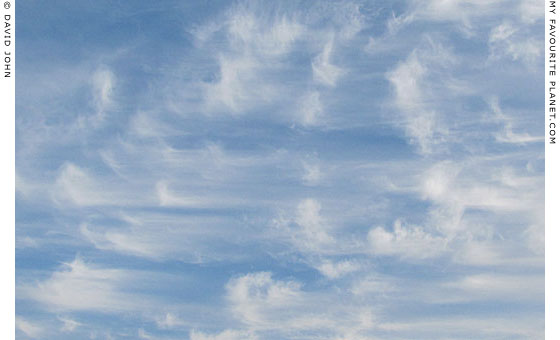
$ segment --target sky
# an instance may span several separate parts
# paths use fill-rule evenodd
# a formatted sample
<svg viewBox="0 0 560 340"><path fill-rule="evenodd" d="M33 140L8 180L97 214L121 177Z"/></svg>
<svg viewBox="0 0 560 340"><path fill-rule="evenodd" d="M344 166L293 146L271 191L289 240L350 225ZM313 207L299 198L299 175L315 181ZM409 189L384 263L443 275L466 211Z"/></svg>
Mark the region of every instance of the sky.
<svg viewBox="0 0 560 340"><path fill-rule="evenodd" d="M52 1L19 1L17 5L16 152L16 339L285 340L289 339L361 340L544 339L544 149L542 124L543 98L543 2L539 0L219 1Z"/></svg>

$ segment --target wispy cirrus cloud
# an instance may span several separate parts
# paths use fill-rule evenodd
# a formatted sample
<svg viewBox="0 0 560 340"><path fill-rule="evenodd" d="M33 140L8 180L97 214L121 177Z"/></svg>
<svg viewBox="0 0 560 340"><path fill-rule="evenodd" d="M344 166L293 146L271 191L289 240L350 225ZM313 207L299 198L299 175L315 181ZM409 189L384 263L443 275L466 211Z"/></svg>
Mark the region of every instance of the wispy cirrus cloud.
<svg viewBox="0 0 560 340"><path fill-rule="evenodd" d="M19 331L23 333L27 336L31 338L36 338L41 336L43 332L44 331L42 327L20 317L16 317L15 322L15 326L17 331Z"/></svg>
<svg viewBox="0 0 560 340"><path fill-rule="evenodd" d="M53 62L49 68L34 58L20 60L17 136L18 337L27 338L119 338L218 340L245 339L366 339L537 338L542 335L543 203L543 149L538 142L541 125L534 117L541 110L534 91L540 80L538 50L540 6L536 1L407 1L390 5L361 1L276 3L249 0L232 3L172 2L116 5L110 17L91 17L100 10L99 3L73 3L65 10L22 4L22 48ZM50 54L45 54L30 34L51 26L59 15L80 18L85 24L66 31ZM84 36L105 38L77 48Z"/></svg>
<svg viewBox="0 0 560 340"><path fill-rule="evenodd" d="M429 75L435 67L440 67L453 60L453 56L440 45L436 45L432 41L428 40L430 46L426 49L413 51L406 60L398 64L396 68L387 74L387 78L393 87L395 92L393 104L398 111L399 120L403 122L406 134L419 146L421 153L429 153L433 152L435 145L443 143L448 134L448 129L436 107L429 104L436 101L434 90L435 84L430 81Z"/></svg>

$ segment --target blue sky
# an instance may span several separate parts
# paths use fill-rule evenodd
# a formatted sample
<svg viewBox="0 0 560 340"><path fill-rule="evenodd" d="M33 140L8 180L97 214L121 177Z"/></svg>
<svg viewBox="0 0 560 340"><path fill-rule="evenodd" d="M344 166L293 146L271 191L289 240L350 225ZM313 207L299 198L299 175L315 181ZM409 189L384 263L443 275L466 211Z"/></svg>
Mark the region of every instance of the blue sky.
<svg viewBox="0 0 560 340"><path fill-rule="evenodd" d="M16 329L18 339L145 339L226 340L326 339L339 340L420 339L536 339L544 337L544 148L542 136L542 2L533 0L315 1L81 1L18 2L16 108Z"/></svg>

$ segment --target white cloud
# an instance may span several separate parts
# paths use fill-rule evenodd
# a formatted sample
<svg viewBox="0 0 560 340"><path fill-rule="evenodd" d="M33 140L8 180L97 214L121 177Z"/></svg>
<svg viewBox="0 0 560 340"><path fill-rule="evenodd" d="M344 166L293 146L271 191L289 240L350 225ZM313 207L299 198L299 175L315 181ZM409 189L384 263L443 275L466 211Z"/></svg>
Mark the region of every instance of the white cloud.
<svg viewBox="0 0 560 340"><path fill-rule="evenodd" d="M66 200L80 206L101 205L106 204L112 201L109 196L103 193L100 189L101 185L94 180L86 171L71 163L66 163L62 168L58 177L55 183L55 187L54 196L57 201Z"/></svg>
<svg viewBox="0 0 560 340"><path fill-rule="evenodd" d="M392 15L387 22L387 28L390 36L397 34L400 29L401 29L407 25L414 20L415 13L409 14L405 14L398 16L397 17L393 11ZM368 45L370 45L369 42Z"/></svg>
<svg viewBox="0 0 560 340"><path fill-rule="evenodd" d="M114 74L110 70L104 69L100 69L94 73L92 80L97 106L99 111L104 110L107 106L111 104L112 100L112 94L114 87Z"/></svg>
<svg viewBox="0 0 560 340"><path fill-rule="evenodd" d="M298 236L294 235L296 239L300 239L304 246L312 249L321 247L323 245L333 244L334 240L333 238L328 232L328 227L325 220L320 214L321 206L319 202L313 199L305 199L298 204L295 218L295 222L299 227L297 231Z"/></svg>
<svg viewBox="0 0 560 340"><path fill-rule="evenodd" d="M69 318L58 317L58 318L63 324L63 325L60 330L63 332L74 332L78 327L82 325L82 324L76 321Z"/></svg>
<svg viewBox="0 0 560 340"><path fill-rule="evenodd" d="M251 52L257 55L271 55L273 56L285 54L291 49L293 43L301 37L306 28L292 18L285 15L279 15L269 8L257 6L247 3L240 3L230 12L226 22L228 36L232 39L231 44L233 49L240 50L244 52Z"/></svg>
<svg viewBox="0 0 560 340"><path fill-rule="evenodd" d="M441 255L447 248L447 240L440 236L435 236L426 232L422 228L415 226L403 226L399 219L394 224L393 231L389 232L380 227L377 227L369 231L368 238L371 248L372 253L379 255L395 255L409 259L424 259Z"/></svg>
<svg viewBox="0 0 560 340"><path fill-rule="evenodd" d="M442 162L431 167L424 175L421 181L420 190L423 199L429 199L439 204L431 210L430 214L431 224L446 235L453 235L464 228L464 224L461 223L465 208L465 204L462 200L463 197L459 194L455 194L457 189L455 186L456 179L461 169L459 165L449 162Z"/></svg>
<svg viewBox="0 0 560 340"><path fill-rule="evenodd" d="M106 180L97 178L88 171L72 163L65 163L61 168L52 188L51 196L54 201L60 205L68 203L79 206L96 206L113 205L122 206L130 204L136 204L149 199L143 199L142 196L131 194L131 190L119 190L120 185L114 182L114 179Z"/></svg>
<svg viewBox="0 0 560 340"><path fill-rule="evenodd" d="M518 318L496 318L492 317L476 318L462 316L459 318L452 317L434 318L423 318L420 320L415 320L399 322L386 322L379 324L379 329L386 331L392 331L407 334L416 337L420 334L428 336L429 338L448 339L456 339L458 334L472 334L474 329L479 337L492 339L498 337L522 337L530 339L539 339L544 337L543 330L545 328L541 317ZM437 337L434 336L434 330L437 330ZM471 336L465 335L466 338Z"/></svg>
<svg viewBox="0 0 560 340"><path fill-rule="evenodd" d="M526 229L525 234L527 237L527 244L528 248L536 254L540 255L544 255L545 245L545 237L544 222L539 224L535 224L531 225Z"/></svg>
<svg viewBox="0 0 560 340"><path fill-rule="evenodd" d="M246 331L228 330L224 330L223 332L216 334L210 334L197 331L191 331L189 340L257 340L258 338L257 336L251 333Z"/></svg>
<svg viewBox="0 0 560 340"><path fill-rule="evenodd" d="M208 203L203 199L195 197L181 196L171 191L167 182L162 180L157 182L156 187L156 192L161 206L170 206L195 207L199 207L204 205Z"/></svg>
<svg viewBox="0 0 560 340"><path fill-rule="evenodd" d="M484 299L512 301L526 300L529 301L544 301L544 277L541 275L513 275L491 274L477 274L464 277L456 281L446 283L444 286L449 288L458 289L465 292L471 300L478 299Z"/></svg>
<svg viewBox="0 0 560 340"><path fill-rule="evenodd" d="M128 254L132 254L138 256L153 258L158 258L166 254L169 248L166 248L162 245L156 239L152 240L148 239L146 235L154 231L153 230L148 233L144 229L143 231L136 229L117 231L110 231L100 232L90 231L86 224L82 224L80 228L81 233L86 239L95 245L95 247L101 250L111 250Z"/></svg>
<svg viewBox="0 0 560 340"><path fill-rule="evenodd" d="M315 81L323 85L332 87L336 86L338 79L346 72L341 68L336 66L331 63L331 54L333 50L333 46L334 42L332 37L325 45L321 53L314 59L312 63L313 75Z"/></svg>
<svg viewBox="0 0 560 340"><path fill-rule="evenodd" d="M504 10L504 4L509 0L464 0L460 1L450 0L430 0L426 1L416 0L411 1L412 6L408 15L414 18L414 20L441 21L446 22L450 21L460 23L460 28L465 33L470 35L474 27L475 22L482 19L491 17L498 14L503 14Z"/></svg>
<svg viewBox="0 0 560 340"><path fill-rule="evenodd" d="M457 245L452 257L452 260L457 263L472 266L482 267L486 266L519 267L528 267L539 268L543 266L542 257L542 249L536 249L531 246L538 246L540 240L536 240L534 245L530 237L519 244L515 242L499 239L492 239L480 240L468 239ZM526 231L519 236L524 236L528 234Z"/></svg>
<svg viewBox="0 0 560 340"><path fill-rule="evenodd" d="M269 272L259 272L257 273L251 273L241 277L235 278L229 281L226 287L228 300L231 304L232 311L234 315L245 323L255 329L271 329L279 327L274 324L280 325L287 319L294 317L292 313L292 308L302 303L302 294L300 290L300 284L293 281L279 281L272 279L272 274Z"/></svg>
<svg viewBox="0 0 560 340"><path fill-rule="evenodd" d="M509 22L506 21L498 26L494 27L490 33L488 41L490 52L489 60L495 60L507 57L512 59L515 61L519 60L524 62L527 66L537 66L543 52L543 48L540 40L533 37L529 37L525 36L523 31Z"/></svg>
<svg viewBox="0 0 560 340"><path fill-rule="evenodd" d="M447 134L447 128L435 108L428 104L434 101L430 92L437 86L428 80L431 70L449 62L451 63L453 59L445 49L428 39L429 48L413 51L406 60L400 63L386 75L394 90L393 104L398 110L398 117L395 124L404 125L406 134L413 142L419 146L421 153L428 154L433 151L434 145L439 144Z"/></svg>
<svg viewBox="0 0 560 340"><path fill-rule="evenodd" d="M141 339L145 339L149 340L152 339L156 339L156 338L147 333L144 329L140 328L139 330L138 328L138 337Z"/></svg>
<svg viewBox="0 0 560 340"><path fill-rule="evenodd" d="M322 274L330 279L336 279L353 272L359 271L362 267L360 264L354 261L348 260L336 262L326 260L319 264L317 268Z"/></svg>
<svg viewBox="0 0 560 340"><path fill-rule="evenodd" d="M414 22L421 21L428 22L432 24L440 22L450 22L456 24L455 28L467 37L470 38L476 37L479 32L486 24L494 22L496 18L508 18L515 22L519 21L525 24L532 24L544 16L544 8L543 3L538 0L523 0L519 1L503 0L464 0L460 1L448 0L414 0L408 1L409 6L405 12L397 17L393 16L388 22L389 33L394 34L404 27Z"/></svg>
<svg viewBox="0 0 560 340"><path fill-rule="evenodd" d="M211 49L217 46L219 53L214 50L210 53L217 54L220 72L218 81L205 85L206 106L212 111L228 110L231 114L240 114L246 110L271 101L280 95L282 85L273 81L267 74L273 73L282 64L281 57L290 52L293 44L302 35L304 28L293 18L275 13L272 9L244 3L240 3L226 14L225 23L219 29L215 28L216 24L209 23L215 32L224 30L229 39L226 49L220 41L219 46L207 45ZM201 28L197 31L204 32L209 30ZM209 34L204 34L207 43Z"/></svg>
<svg viewBox="0 0 560 340"><path fill-rule="evenodd" d="M113 93L115 85L115 76L108 68L100 68L92 74L91 82L92 92L96 113L92 116L80 116L77 124L83 128L88 128L87 124L96 127L103 123L106 118L107 112L114 104Z"/></svg>
<svg viewBox="0 0 560 340"><path fill-rule="evenodd" d="M130 130L136 135L140 137L163 137L171 135L184 135L187 133L185 131L181 131L165 123L155 117L156 113L138 112L131 118L130 123Z"/></svg>
<svg viewBox="0 0 560 340"><path fill-rule="evenodd" d="M524 23L531 24L536 22L544 17L545 11L544 6L542 1L538 0L523 0L519 2L518 11L519 15Z"/></svg>
<svg viewBox="0 0 560 340"><path fill-rule="evenodd" d="M507 263L509 259L503 246L500 246L490 241L469 241L456 250L453 256L453 260L458 263L477 266L491 266L508 264Z"/></svg>
<svg viewBox="0 0 560 340"><path fill-rule="evenodd" d="M251 56L227 57L222 56L219 60L220 70L220 80L206 86L206 101L210 109L218 110L222 108L230 109L229 113L239 113L251 107L264 102L274 95L275 91L271 85L263 82L258 72L261 67L260 62Z"/></svg>
<svg viewBox="0 0 560 340"><path fill-rule="evenodd" d="M260 235L250 234L240 234L237 227L240 222L232 220L222 216L198 216L174 214L169 214L165 212L138 212L117 215L113 217L119 223L113 226L109 226L94 222L81 224L79 229L82 238L94 245L97 249L146 258L158 261L173 259L191 263L202 263L212 261L235 260L251 255L230 250L224 245L244 245Z"/></svg>
<svg viewBox="0 0 560 340"><path fill-rule="evenodd" d="M473 160L467 163L454 163L446 161L435 164L423 175L419 189L423 198L432 201L438 205L434 211L435 216L447 217L448 224L438 224L438 229L446 234L451 235L465 227L459 221L466 208L479 209L495 213L517 212L532 218L536 208L538 207L540 196L537 178L524 178L510 172L504 179L504 172L492 166L491 160L482 159L477 162ZM513 187L507 183L517 183Z"/></svg>
<svg viewBox="0 0 560 340"><path fill-rule="evenodd" d="M258 333L270 334L270 332L277 334L282 338L291 338L302 332L313 332L322 338L331 338L335 336L345 334L353 338L361 332L372 327L374 318L373 308L365 308L350 301L342 306L338 302L349 297L343 291L339 290L324 292L308 292L303 290L300 283L289 280L274 280L270 272L258 272L231 279L226 287L228 299L233 316L239 319L250 329Z"/></svg>
<svg viewBox="0 0 560 340"><path fill-rule="evenodd" d="M526 169L519 169L502 157L472 157L466 161L460 162L443 161L431 166L418 177L418 184L415 189L423 200L427 200L430 204L426 218L422 223L432 230L436 230L448 240L448 245L453 252L452 257L455 262L477 266L500 265L538 265L539 259L534 256L539 254L540 242L539 231L543 223L542 212L543 188L542 179L536 174L525 174ZM525 251L532 250L533 256Z"/></svg>
<svg viewBox="0 0 560 340"><path fill-rule="evenodd" d="M299 103L298 117L296 119L300 124L306 127L320 125L324 124L323 118L323 106L320 98L320 94L318 91L314 91L309 93L302 98Z"/></svg>
<svg viewBox="0 0 560 340"><path fill-rule="evenodd" d="M336 252L335 248L339 245L331 233L332 228L327 220L321 213L321 204L315 199L308 198L300 201L295 209L288 212L284 212L271 221L274 228L272 234L268 236L289 243L296 250L307 254L330 253Z"/></svg>
<svg viewBox="0 0 560 340"><path fill-rule="evenodd" d="M239 2L223 16L196 30L196 47L186 49L187 74L172 91L189 93L190 105L176 105L187 114L165 123L169 103L152 110L140 110L129 119L128 131L99 137L105 151L83 153L80 164L66 163L48 186L58 206L56 220L67 226L72 241L83 247L83 238L94 245L87 251L114 261L124 254L142 257L153 266L169 261L196 262L214 261L215 266L227 266L243 256L254 258L254 248L286 265L282 279L266 271L231 277L225 288L225 310L209 315L206 328L188 319L192 315L175 306L156 307L146 299L127 293L136 277L129 271L95 266L78 259L44 279L19 289L19 297L36 300L37 305L54 311L123 312L142 310L142 323L148 316L160 330L133 329L126 336L159 339L158 332L168 334L191 329L190 340L227 340L268 338L375 339L375 329L415 332L415 325L426 332L456 325L444 320L400 323L400 306L415 302L414 287L419 280L372 273L374 264L398 276L400 266L385 268L375 255L395 256L388 262L428 260L427 274L440 273L440 255L446 255L460 273L467 265L470 274L443 284L426 275L424 283L437 288L417 298L429 304L443 287L450 293L440 301L507 300L518 290L536 291L538 277L528 277L529 283L508 284L508 280L524 280L524 276L477 273L475 266L506 266L510 270L540 262L514 251L526 244L537 254L543 249L542 221L538 220L542 182L537 168L529 176L510 164L524 162L533 154L487 156L485 146L475 148L468 141L456 150L448 131L462 131L462 125L443 109L445 101L454 102L453 92L478 95L476 91L468 92L450 77L472 71L470 59L453 68L455 56L436 43L419 47L401 62L388 60L401 52L396 44L410 44L406 38L393 45L375 36L367 50L381 50L373 62L361 56L351 62L344 50L362 46L367 36L357 35L364 26L360 5L349 2L306 4L303 15L290 15L278 6L265 2ZM390 144L389 162L372 148L371 167L360 160L361 150L345 152L345 142L361 141L362 135L350 136L354 130L343 130L342 149L321 148L321 160L299 157L309 149L301 149L299 133L322 140L332 135L312 135L314 127L323 127L343 103L337 99L352 100L362 95L351 87L366 79L377 77L387 62L396 64L385 76L394 90L393 105L399 112L391 119L421 151L423 157L408 157L388 135L373 143ZM470 25L479 8L485 16L499 2L428 0L424 9L392 19L394 33L414 20L432 18ZM91 83L97 112L105 114L115 105L116 76L102 69ZM494 112L506 127L495 139L512 144L523 144L535 138L517 131L524 124L496 108ZM287 115L280 120L309 128L289 130L289 149L263 155L251 148L277 147L286 141L283 129L266 117L251 118L243 115L276 113ZM353 125L377 135L378 117L365 116L375 110L376 95L364 103L364 120ZM277 221L283 234L273 237L261 228L274 208L286 213ZM503 44L524 30L505 26L491 32L492 43ZM41 190L30 180L18 178L18 196L33 197ZM397 220L392 228L367 226L385 225L410 207L409 224ZM188 115L206 109L206 113L228 112L238 117L213 117ZM79 322L61 317L63 332L78 330ZM519 44L503 58L525 60ZM317 269L327 279L299 271L301 263ZM337 93L343 75L353 74L349 88ZM382 326L377 319L389 311L393 323ZM353 62L371 71L354 74ZM44 246L33 239L22 238L21 244ZM262 144L260 134L271 132L271 142ZM421 24L413 29L432 31L433 26ZM267 127L255 135L252 129L262 123ZM219 310L212 298L204 307ZM352 117L362 114L361 109L349 108ZM20 322L19 328L33 333L33 328ZM374 187L361 186L375 176ZM377 20L367 34L379 31ZM434 153L449 146L449 155ZM363 2L365 12L377 6ZM441 41L454 45L443 32ZM224 148L206 139L223 141ZM457 323L464 331L473 325ZM491 20L481 30L497 24ZM105 163L96 166L99 154ZM538 291L525 300L540 297ZM87 149L94 147L86 136ZM451 162L438 161L447 155ZM395 337L415 338L401 333Z"/></svg>
<svg viewBox="0 0 560 340"><path fill-rule="evenodd" d="M35 248L39 247L40 244L38 240L27 236L21 237L17 237L16 235L16 248Z"/></svg>
<svg viewBox="0 0 560 340"><path fill-rule="evenodd" d="M322 8L325 12L324 15L332 19L335 25L335 29L338 39L345 41L352 39L367 26L367 18L362 12L362 4L350 1L345 1L343 2L331 2L326 5L324 3Z"/></svg>
<svg viewBox="0 0 560 340"><path fill-rule="evenodd" d="M27 336L31 338L39 338L44 331L43 327L42 327L23 318L19 316L16 316L15 321L15 325L16 329L22 332Z"/></svg>
<svg viewBox="0 0 560 340"><path fill-rule="evenodd" d="M514 132L514 118L507 116L502 110L496 97L492 97L489 104L492 110L495 115L497 120L503 123L503 130L495 133L495 137L498 142L505 143L510 143L519 144L541 142L543 141L543 137L539 136L532 136L525 132Z"/></svg>
<svg viewBox="0 0 560 340"><path fill-rule="evenodd" d="M304 184L310 186L314 186L320 183L324 176L321 170L321 166L317 162L313 161L303 161L303 169L304 173L301 179Z"/></svg>
<svg viewBox="0 0 560 340"><path fill-rule="evenodd" d="M382 275L376 274L370 274L365 277L353 281L350 291L355 295L360 296L383 296L388 293L396 291L396 281L393 279Z"/></svg>
<svg viewBox="0 0 560 340"><path fill-rule="evenodd" d="M15 175L15 186L16 194L22 195L24 197L29 197L31 193L35 190L34 186L18 173L17 169L16 168Z"/></svg>
<svg viewBox="0 0 560 340"><path fill-rule="evenodd" d="M73 262L65 264L65 269L55 272L47 279L34 286L21 286L18 290L18 297L32 299L53 310L62 311L82 311L91 310L109 312L133 310L140 306L141 302L123 291L126 286L125 282L130 279L126 271L117 269L110 269L100 268L87 264L77 257Z"/></svg>
<svg viewBox="0 0 560 340"><path fill-rule="evenodd" d="M186 325L186 323L173 314L168 312L164 315L166 316L156 319L156 323L159 329L172 329L174 328Z"/></svg>
<svg viewBox="0 0 560 340"><path fill-rule="evenodd" d="M216 57L218 71L214 71L216 79L192 85L202 88L204 101L202 110L208 113L229 113L235 115L248 115L264 111L284 122L288 119L292 119L291 123L307 126L326 125L322 120L323 106L320 101L321 91L332 91L340 79L347 71L332 62L337 44L347 44L364 28L364 16L360 10L360 4L351 3L311 4L309 9L302 11L295 11L290 7L280 3L258 2L238 2L223 14L219 22L211 21L191 31L197 40L199 50ZM305 73L299 72L293 73L294 58L301 58L301 53L316 55L310 62L312 78L308 78ZM285 99L301 96L305 92L310 92L302 96L300 108L293 109L293 102ZM316 86L318 90L309 90ZM278 109L271 110L272 105Z"/></svg>

